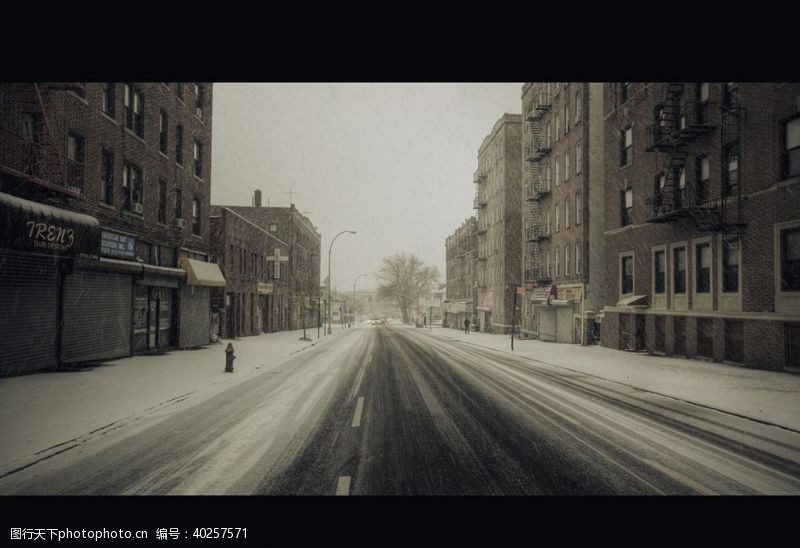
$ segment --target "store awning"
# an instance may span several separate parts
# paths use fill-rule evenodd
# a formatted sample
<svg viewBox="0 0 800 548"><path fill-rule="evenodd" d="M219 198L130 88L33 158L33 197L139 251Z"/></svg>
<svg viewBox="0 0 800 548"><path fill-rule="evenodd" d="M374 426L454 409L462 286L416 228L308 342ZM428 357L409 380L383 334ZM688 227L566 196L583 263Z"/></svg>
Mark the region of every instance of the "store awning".
<svg viewBox="0 0 800 548"><path fill-rule="evenodd" d="M617 307L648 307L648 295L633 295L617 302Z"/></svg>
<svg viewBox="0 0 800 548"><path fill-rule="evenodd" d="M187 274L187 284L196 286L215 287L225 287L226 282L219 266L215 263L206 262L188 258L182 256L179 260L179 265Z"/></svg>
<svg viewBox="0 0 800 548"><path fill-rule="evenodd" d="M6 194L0 192L0 225L3 229L0 233L0 245L13 249L37 253L74 256L79 254L100 255L101 227L99 221L91 216Z"/></svg>

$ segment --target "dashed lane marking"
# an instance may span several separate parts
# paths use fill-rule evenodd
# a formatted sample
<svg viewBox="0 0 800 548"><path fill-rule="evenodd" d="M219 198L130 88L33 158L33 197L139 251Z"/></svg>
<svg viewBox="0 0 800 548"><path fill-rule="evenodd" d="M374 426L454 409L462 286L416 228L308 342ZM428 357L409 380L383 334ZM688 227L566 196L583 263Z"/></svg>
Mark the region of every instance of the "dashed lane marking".
<svg viewBox="0 0 800 548"><path fill-rule="evenodd" d="M364 399L363 396L358 398L355 412L352 423L352 427L359 427L361 423L361 419L363 411Z"/></svg>
<svg viewBox="0 0 800 548"><path fill-rule="evenodd" d="M338 478L336 492L336 496L349 496L350 490L351 476L342 476Z"/></svg>

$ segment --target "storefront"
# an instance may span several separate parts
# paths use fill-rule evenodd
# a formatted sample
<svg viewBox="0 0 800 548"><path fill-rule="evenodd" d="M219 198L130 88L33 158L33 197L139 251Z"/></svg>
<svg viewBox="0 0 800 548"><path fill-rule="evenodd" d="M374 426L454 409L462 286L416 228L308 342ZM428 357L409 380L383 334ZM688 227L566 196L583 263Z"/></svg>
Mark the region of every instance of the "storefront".
<svg viewBox="0 0 800 548"><path fill-rule="evenodd" d="M178 347L187 348L201 346L209 343L215 328L212 324L211 295L212 288L225 288L225 280L219 267L216 263L211 263L185 257L181 257L178 264L186 273L186 283L180 287L180 313L178 329Z"/></svg>
<svg viewBox="0 0 800 548"><path fill-rule="evenodd" d="M66 280L75 271L74 258L82 254L98 255L100 246L100 223L93 217L5 194L0 192L0 223L4 229L0 233L0 330L0 375L17 374L55 367L61 363L64 323L62 302L74 297L73 286Z"/></svg>

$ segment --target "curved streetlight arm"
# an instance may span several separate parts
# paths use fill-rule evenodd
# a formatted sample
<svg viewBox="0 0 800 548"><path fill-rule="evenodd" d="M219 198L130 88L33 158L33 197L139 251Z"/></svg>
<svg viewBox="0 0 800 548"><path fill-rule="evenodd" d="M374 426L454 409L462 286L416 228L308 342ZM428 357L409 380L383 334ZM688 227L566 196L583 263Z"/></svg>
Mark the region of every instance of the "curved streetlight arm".
<svg viewBox="0 0 800 548"><path fill-rule="evenodd" d="M328 324L327 333L331 335L332 331L330 325L331 292L331 256L332 248L333 244L338 237L343 234L348 233L352 234L356 234L356 231L345 230L340 232L333 238L329 247L328 262L328 294L327 317Z"/></svg>

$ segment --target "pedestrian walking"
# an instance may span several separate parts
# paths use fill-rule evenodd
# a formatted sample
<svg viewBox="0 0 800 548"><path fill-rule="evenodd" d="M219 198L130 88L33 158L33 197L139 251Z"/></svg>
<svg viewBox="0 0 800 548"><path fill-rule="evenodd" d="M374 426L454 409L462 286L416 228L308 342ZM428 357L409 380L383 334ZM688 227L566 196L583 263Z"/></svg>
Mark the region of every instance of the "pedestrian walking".
<svg viewBox="0 0 800 548"><path fill-rule="evenodd" d="M465 335L466 334L470 333L469 332L470 321L468 317L464 320Z"/></svg>

